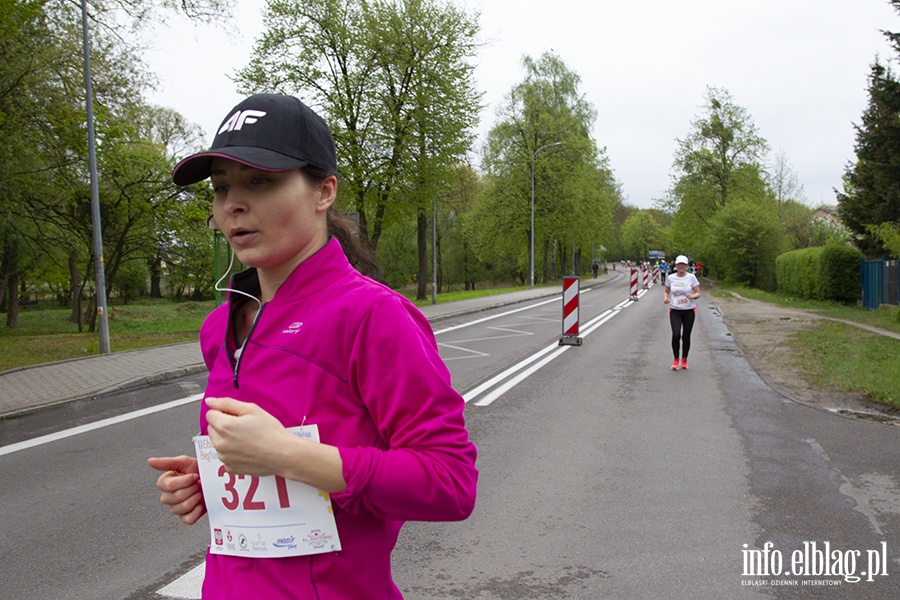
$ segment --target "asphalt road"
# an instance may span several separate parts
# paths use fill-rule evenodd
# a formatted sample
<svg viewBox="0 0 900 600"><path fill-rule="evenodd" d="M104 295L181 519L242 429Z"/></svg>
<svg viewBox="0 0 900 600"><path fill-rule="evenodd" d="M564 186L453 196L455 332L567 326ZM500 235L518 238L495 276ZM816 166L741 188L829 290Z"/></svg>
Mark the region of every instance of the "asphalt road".
<svg viewBox="0 0 900 600"><path fill-rule="evenodd" d="M474 515L463 523L409 523L394 554L394 576L407 598L810 598L900 598L900 430L883 424L863 422L798 405L774 393L750 369L707 296L700 302L689 371L672 372L667 318L659 286L650 289L636 302L628 302L625 278L582 293L581 314L583 345L560 348L561 312L560 301L536 302L439 322L434 329L457 388L468 397L467 423L479 450L479 499ZM208 535L205 521L194 527L180 526L158 503L146 456L190 453L198 406L193 403L0 457L1 599L161 598L156 592L200 562ZM41 413L15 425L21 438L91 420L92 406L105 415L111 410L102 400ZM112 405L144 406L183 397L200 389L201 377L105 400ZM827 553L831 576L816 576Z"/></svg>

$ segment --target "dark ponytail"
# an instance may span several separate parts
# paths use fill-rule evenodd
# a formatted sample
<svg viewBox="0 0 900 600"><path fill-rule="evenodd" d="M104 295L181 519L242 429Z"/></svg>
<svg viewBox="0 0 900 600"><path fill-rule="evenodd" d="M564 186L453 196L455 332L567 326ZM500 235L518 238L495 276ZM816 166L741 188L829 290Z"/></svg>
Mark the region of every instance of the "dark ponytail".
<svg viewBox="0 0 900 600"><path fill-rule="evenodd" d="M326 214L328 236L338 239L350 264L363 274L376 280L381 281L383 273L376 260L374 252L360 240L358 225L355 220L340 212L333 204ZM320 183L328 177L330 173L308 166L300 170L314 182Z"/></svg>
<svg viewBox="0 0 900 600"><path fill-rule="evenodd" d="M360 241L358 227L356 221L341 213L333 205L327 212L327 226L329 235L338 239L351 265L363 274L380 281L383 274L376 261L374 254L371 249Z"/></svg>

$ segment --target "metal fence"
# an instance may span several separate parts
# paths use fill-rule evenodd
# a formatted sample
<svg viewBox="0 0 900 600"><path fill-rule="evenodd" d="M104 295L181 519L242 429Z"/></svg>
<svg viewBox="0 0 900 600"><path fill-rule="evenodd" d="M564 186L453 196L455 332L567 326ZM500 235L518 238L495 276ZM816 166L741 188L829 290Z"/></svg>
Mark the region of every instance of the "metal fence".
<svg viewBox="0 0 900 600"><path fill-rule="evenodd" d="M883 304L895 305L900 304L900 268L897 260L878 259L861 261L860 276L860 282L863 294L863 305L873 311Z"/></svg>

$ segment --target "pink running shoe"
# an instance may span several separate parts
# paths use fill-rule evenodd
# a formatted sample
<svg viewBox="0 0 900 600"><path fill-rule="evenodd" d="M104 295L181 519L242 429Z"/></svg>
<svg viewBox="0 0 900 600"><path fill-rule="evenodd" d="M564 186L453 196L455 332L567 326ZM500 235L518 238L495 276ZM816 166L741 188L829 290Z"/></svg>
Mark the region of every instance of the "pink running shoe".
<svg viewBox="0 0 900 600"><path fill-rule="evenodd" d="M681 361L681 369L686 370L688 369L688 359L686 358L682 358Z"/></svg>
<svg viewBox="0 0 900 600"><path fill-rule="evenodd" d="M675 358L671 367L672 371L680 369L679 368L679 359L677 358Z"/></svg>

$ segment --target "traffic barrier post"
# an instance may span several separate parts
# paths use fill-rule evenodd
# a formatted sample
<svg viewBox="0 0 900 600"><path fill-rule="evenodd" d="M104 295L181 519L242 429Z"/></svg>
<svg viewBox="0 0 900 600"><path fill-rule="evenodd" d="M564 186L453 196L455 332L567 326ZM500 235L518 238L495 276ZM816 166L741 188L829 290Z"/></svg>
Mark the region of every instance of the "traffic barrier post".
<svg viewBox="0 0 900 600"><path fill-rule="evenodd" d="M563 320L562 335L559 341L559 345L582 345L582 339L579 335L579 319L580 315L579 298L579 277L575 276L564 276L563 281Z"/></svg>

